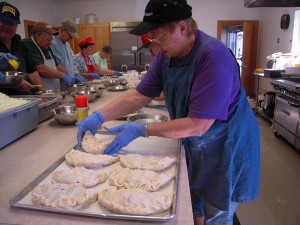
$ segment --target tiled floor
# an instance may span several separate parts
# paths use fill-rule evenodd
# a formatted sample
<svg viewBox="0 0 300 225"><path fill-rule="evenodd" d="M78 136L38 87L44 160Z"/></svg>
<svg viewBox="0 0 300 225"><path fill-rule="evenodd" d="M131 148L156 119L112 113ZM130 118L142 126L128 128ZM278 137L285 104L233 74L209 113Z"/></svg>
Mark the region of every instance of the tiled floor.
<svg viewBox="0 0 300 225"><path fill-rule="evenodd" d="M245 204L240 204L236 212L239 221L241 225L300 225L300 152L296 151L294 148L281 138L276 138L273 133L271 123L258 116L257 117L260 126L261 142L261 177L259 198L253 202Z"/></svg>

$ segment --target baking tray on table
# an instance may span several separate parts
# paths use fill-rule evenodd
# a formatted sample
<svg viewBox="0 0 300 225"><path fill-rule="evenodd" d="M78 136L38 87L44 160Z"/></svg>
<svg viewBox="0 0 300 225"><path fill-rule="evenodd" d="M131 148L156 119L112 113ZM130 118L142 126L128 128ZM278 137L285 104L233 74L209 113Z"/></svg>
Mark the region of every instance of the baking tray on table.
<svg viewBox="0 0 300 225"><path fill-rule="evenodd" d="M165 186L160 188L158 192L169 194L170 193L174 194L172 206L169 210L155 214L146 216L130 215L115 213L107 209L98 203L98 201L84 208L77 210L68 210L44 207L33 205L32 198L32 190L40 184L51 183L51 174L58 169L68 168L72 168L74 167L67 164L64 157L67 152L36 178L26 186L18 193L10 199L11 206L23 208L57 213L61 213L86 216L105 218L131 220L154 221L165 221L174 217L176 213L178 186L180 166L180 139L176 139L155 137L151 137L147 138L139 138L132 142L127 146L119 151L119 152L113 156L132 153L144 155L152 155L160 157L168 156L171 157L176 157L176 161L172 166L162 171L174 172L176 177ZM107 131L100 130L96 135L97 139L109 141L114 139L115 134L112 134ZM92 169L100 171L109 171L114 168L122 167L119 161L110 165ZM109 180L107 179L104 183L96 185L93 188L99 191L109 186ZM83 151L83 149L76 146L73 147L79 151Z"/></svg>
<svg viewBox="0 0 300 225"><path fill-rule="evenodd" d="M52 114L50 112L52 109L60 107L59 106L59 102L63 100L62 96L52 95L18 95L14 96L11 97L13 97L26 99L29 98L35 98L43 100L38 104L38 123L40 123L50 118L52 118Z"/></svg>

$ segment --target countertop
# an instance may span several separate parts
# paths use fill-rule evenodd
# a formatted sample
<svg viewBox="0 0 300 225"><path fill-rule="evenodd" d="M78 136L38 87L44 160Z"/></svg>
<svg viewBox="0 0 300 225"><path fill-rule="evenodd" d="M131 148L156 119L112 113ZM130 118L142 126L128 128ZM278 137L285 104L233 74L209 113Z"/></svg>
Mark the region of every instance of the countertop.
<svg viewBox="0 0 300 225"><path fill-rule="evenodd" d="M19 192L21 189L27 185L71 148L77 144L76 136L77 128L75 125L61 125L52 118L41 123L36 129L8 145L0 150L0 223L11 224L54 224L58 225L63 224L74 224L78 225L85 224L99 224L103 225L120 224L124 225L135 224L176 224L193 225L193 220L187 172L184 148L181 145L181 156L179 182L177 207L175 217L164 222L150 222L110 219L89 217L39 211L36 210L11 207L9 203L9 199ZM109 92L105 90L102 96L89 104L89 114L98 108L105 105L126 92ZM143 107L144 113L156 113L168 115L166 108L151 108ZM127 121L114 120L104 123L108 127L116 126ZM65 105L74 104L72 97L67 95L62 104Z"/></svg>

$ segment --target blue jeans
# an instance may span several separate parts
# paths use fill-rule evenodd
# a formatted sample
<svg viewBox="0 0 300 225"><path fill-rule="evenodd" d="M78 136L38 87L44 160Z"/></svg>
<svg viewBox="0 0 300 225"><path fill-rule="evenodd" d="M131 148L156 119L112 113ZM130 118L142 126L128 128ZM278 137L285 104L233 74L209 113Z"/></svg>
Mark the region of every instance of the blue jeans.
<svg viewBox="0 0 300 225"><path fill-rule="evenodd" d="M205 220L205 225L232 225L233 223L233 216L238 206L238 203L236 202L231 202L230 206L229 211L222 211L216 208L209 204L210 203L205 202L204 204Z"/></svg>

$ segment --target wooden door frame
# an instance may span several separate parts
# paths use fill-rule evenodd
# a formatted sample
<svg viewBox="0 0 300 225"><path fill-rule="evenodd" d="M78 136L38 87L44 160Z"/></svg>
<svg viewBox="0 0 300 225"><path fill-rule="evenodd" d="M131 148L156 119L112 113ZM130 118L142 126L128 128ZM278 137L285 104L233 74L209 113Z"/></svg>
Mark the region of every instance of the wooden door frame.
<svg viewBox="0 0 300 225"><path fill-rule="evenodd" d="M242 73L247 70L248 72L251 71L249 76L246 78L247 80L245 81L245 77L242 81L243 85L245 88L247 96L253 97L255 94L255 77L253 73L252 72L255 70L256 66L257 53L258 37L258 29L259 21L257 20L220 20L219 22L218 20L217 37L220 41L221 40L222 34L222 28L223 26L236 25L243 25L243 27L245 23L249 23L253 24L254 28L253 33L253 39L252 46L244 46L244 43L243 46L243 53L245 48L252 49L251 60L252 62L250 66L249 64L249 68L243 67L242 68Z"/></svg>
<svg viewBox="0 0 300 225"><path fill-rule="evenodd" d="M29 27L33 27L36 22L37 21L25 20L24 18L24 24L25 36L26 38L30 38L31 35Z"/></svg>

